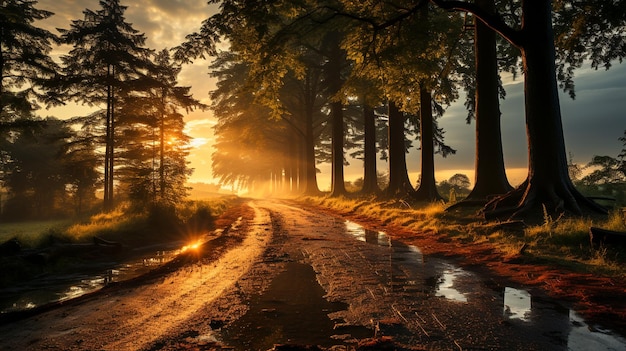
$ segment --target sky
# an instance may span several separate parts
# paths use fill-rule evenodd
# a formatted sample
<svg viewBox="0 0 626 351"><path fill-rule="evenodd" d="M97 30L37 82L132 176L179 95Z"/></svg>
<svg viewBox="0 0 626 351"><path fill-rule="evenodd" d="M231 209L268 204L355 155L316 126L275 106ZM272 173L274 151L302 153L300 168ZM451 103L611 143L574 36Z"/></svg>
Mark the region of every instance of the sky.
<svg viewBox="0 0 626 351"><path fill-rule="evenodd" d="M595 155L617 156L624 145L617 139L623 136L626 129L626 64L615 62L609 71L584 68L575 71L576 99L572 100L568 95L561 93L561 107L566 149L576 163L585 164ZM157 50L174 47L184 41L185 35L198 30L202 21L210 16L216 9L215 5L208 6L207 0L134 0L120 2L128 8L125 14L127 22L147 37L146 47ZM501 101L502 123L502 133L505 161L510 182L515 185L523 181L527 172L527 150L523 101L523 76L515 80L503 77L507 95L505 100ZM438 123L445 129L446 143L457 150L457 154L444 158L436 155L435 162L437 181L445 180L456 173L466 174L474 180L474 124L466 125L466 113L463 95L457 102L450 106ZM195 111L186 116L187 132L193 139L191 152L188 159L194 172L189 182L215 182L211 169L211 156L214 137L212 129L216 122L209 111ZM82 19L85 8L96 10L100 9L98 0L39 0L37 8L54 12L55 16L35 24L56 33L56 28L69 29L71 20ZM210 105L209 92L214 88L215 80L209 77L210 58L184 66L178 81L181 86L191 86L194 97ZM40 111L39 115L63 118L86 114L91 111L88 107L69 104L63 107ZM414 181L419 178L420 152L414 147L407 156L410 180ZM362 177L363 168L361 161L351 160L345 171L347 181ZM330 188L330 165L319 165L322 173L318 175L318 183L322 190ZM53 56L57 57L70 48L60 47L54 49ZM379 162L379 170L384 171L387 165Z"/></svg>

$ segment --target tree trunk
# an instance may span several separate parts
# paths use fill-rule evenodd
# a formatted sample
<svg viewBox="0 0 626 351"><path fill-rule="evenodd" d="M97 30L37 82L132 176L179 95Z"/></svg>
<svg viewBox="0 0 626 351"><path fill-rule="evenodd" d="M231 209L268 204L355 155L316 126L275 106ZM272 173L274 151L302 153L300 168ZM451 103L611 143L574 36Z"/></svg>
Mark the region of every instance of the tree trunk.
<svg viewBox="0 0 626 351"><path fill-rule="evenodd" d="M343 166L344 160L344 133L343 110L343 106L341 102L332 102L331 105L332 143L332 173L331 178L332 187L330 195L333 197L345 195L346 193L344 178L344 170Z"/></svg>
<svg viewBox="0 0 626 351"><path fill-rule="evenodd" d="M160 112L159 131L160 135L159 136L160 143L159 154L159 185L160 195L159 197L161 201L165 200L166 192L165 165L165 107L166 93L165 89L162 89Z"/></svg>
<svg viewBox="0 0 626 351"><path fill-rule="evenodd" d="M335 197L347 194L345 187L343 162L344 164L344 135L343 104L337 95L342 87L341 68L345 59L344 54L339 46L340 40L338 33L332 33L329 37L329 48L328 62L325 66L325 72L329 89L331 122L332 153L331 164L331 189L330 196Z"/></svg>
<svg viewBox="0 0 626 351"><path fill-rule="evenodd" d="M364 174L363 187L360 192L363 194L375 194L380 192L380 188L378 186L377 171L376 128L376 119L373 108L367 104L364 97L363 106L364 130Z"/></svg>
<svg viewBox="0 0 626 351"><path fill-rule="evenodd" d="M497 194L504 194L512 189L506 175L503 154L501 131L501 113L499 107L498 80L498 71L496 51L496 33L489 28L481 20L476 20L474 32L476 75L476 91L475 96L476 112L475 131L476 135L475 184L473 189L466 199L472 201L486 201L487 198ZM495 11L494 0L477 0L475 3L491 13Z"/></svg>
<svg viewBox="0 0 626 351"><path fill-rule="evenodd" d="M305 157L305 193L309 195L318 195L320 192L317 182L317 172L315 156L315 141L313 131L313 112L311 109L307 109L306 114L305 137L305 151L304 149Z"/></svg>
<svg viewBox="0 0 626 351"><path fill-rule="evenodd" d="M108 181L112 178L112 160L112 145L113 121L112 123L113 115L113 103L112 105L113 97L112 87L109 83L107 87L107 106L106 117L105 154L104 177L104 192L103 207L106 212L112 209L112 182ZM109 64L106 71L109 79L113 75L112 68Z"/></svg>
<svg viewBox="0 0 626 351"><path fill-rule="evenodd" d="M426 201L431 202L443 200L436 187L434 161L434 124L432 112L432 103L430 90L426 89L423 84L420 84L420 123L421 145L421 177L419 186L414 195L414 198L419 201Z"/></svg>
<svg viewBox="0 0 626 351"><path fill-rule="evenodd" d="M388 115L389 120L388 125L389 173L389 184L385 194L390 197L402 198L408 196L413 195L414 189L408 176L406 161L405 128L405 115L401 112L393 101L389 101L388 106Z"/></svg>
<svg viewBox="0 0 626 351"><path fill-rule="evenodd" d="M522 38L521 48L525 79L524 86L529 168L527 180L515 190L488 203L485 208L485 215L489 217L513 214L513 218L531 210L541 213L544 208L550 213L559 213L565 211L582 214L581 205L594 211L606 212L605 209L582 196L573 186L568 171L556 75L554 37L552 29L552 8L550 0L525 0L522 5L523 16L522 23Z"/></svg>

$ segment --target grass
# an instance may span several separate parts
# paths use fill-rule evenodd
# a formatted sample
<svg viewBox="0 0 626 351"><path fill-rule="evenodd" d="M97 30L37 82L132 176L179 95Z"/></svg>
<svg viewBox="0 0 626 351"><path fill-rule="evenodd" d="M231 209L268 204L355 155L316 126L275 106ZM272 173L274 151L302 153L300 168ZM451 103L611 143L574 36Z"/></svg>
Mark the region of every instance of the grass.
<svg viewBox="0 0 626 351"><path fill-rule="evenodd" d="M72 222L72 220L62 219L60 220L31 221L0 223L0 243L4 242L13 238L17 238L22 244L31 247L35 247L41 245L50 235L54 235L62 232L70 226Z"/></svg>
<svg viewBox="0 0 626 351"><path fill-rule="evenodd" d="M123 203L110 212L96 214L83 221L79 221L68 219L44 221L29 221L5 223L0 223L0 244L15 237L25 248L34 248L44 246L50 242L50 237L54 237L58 240L73 242L90 242L95 235L109 240L132 243L169 240L186 235L193 235L192 230L203 230L212 225L213 219L225 211L235 200L236 196L220 196L208 200L183 202L172 209L152 210L134 211L128 203Z"/></svg>
<svg viewBox="0 0 626 351"><path fill-rule="evenodd" d="M137 247L177 240L188 240L213 229L214 219L240 200L234 196L223 196L204 201L186 201L174 207L163 206L140 210L134 209L128 204L122 204L112 211L96 214L83 221L60 220L56 221L38 221L7 223L0 223L0 243L16 237L23 249L40 249L48 253L52 244L58 242L70 243L91 242L94 236L121 243L127 248ZM84 259L80 257L59 257L48 261L42 266L40 262L9 255L0 257L0 281L0 287L10 286L16 282L28 280L44 272L51 274L80 268ZM133 250L123 250L132 254Z"/></svg>
<svg viewBox="0 0 626 351"><path fill-rule="evenodd" d="M488 222L476 216L476 209L463 209L447 212L444 203L412 204L396 200L380 202L373 198L364 199L352 198L303 197L299 200L315 206L328 208L341 213L359 215L378 220L383 223L398 225L417 232L429 231L454 238L464 243L490 242L505 256L517 255L523 246L525 257L538 262L563 266L572 270L604 274L617 277L626 277L626 252L623 247L608 247L592 245L589 239L589 226L595 226L613 230L626 231L626 224L620 211L612 211L606 218L552 217L544 210L543 219L533 224L507 227L495 222Z"/></svg>

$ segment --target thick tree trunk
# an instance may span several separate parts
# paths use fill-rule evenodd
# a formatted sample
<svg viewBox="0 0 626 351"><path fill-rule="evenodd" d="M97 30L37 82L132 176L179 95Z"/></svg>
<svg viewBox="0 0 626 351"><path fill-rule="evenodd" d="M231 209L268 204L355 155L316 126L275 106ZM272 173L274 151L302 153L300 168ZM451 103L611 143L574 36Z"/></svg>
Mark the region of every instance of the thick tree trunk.
<svg viewBox="0 0 626 351"><path fill-rule="evenodd" d="M501 113L499 107L498 80L498 72L496 50L496 33L489 28L481 20L476 20L474 32L476 75L476 94L475 98L476 110L475 131L476 135L475 184L473 189L465 200L472 201L486 201L487 198L497 194L504 194L512 189L506 175L503 154L501 131ZM493 14L495 8L494 0L477 0L476 4Z"/></svg>
<svg viewBox="0 0 626 351"><path fill-rule="evenodd" d="M375 194L380 192L380 188L378 187L377 176L377 168L376 163L377 159L376 144L376 119L373 108L367 104L364 97L363 109L364 129L364 176L363 187L360 192L363 194Z"/></svg>
<svg viewBox="0 0 626 351"><path fill-rule="evenodd" d="M434 122L432 112L432 100L430 91L420 84L420 123L421 145L421 177L419 186L414 195L414 198L419 201L426 201L431 202L443 200L436 187L434 160Z"/></svg>
<svg viewBox="0 0 626 351"><path fill-rule="evenodd" d="M311 71L307 71L305 76L304 95L304 104L303 108L305 116L304 127L304 139L302 145L302 160L299 185L300 191L307 195L319 195L320 191L317 182L317 172L315 154L314 118L315 104L317 96L316 82L317 78L312 75Z"/></svg>
<svg viewBox="0 0 626 351"><path fill-rule="evenodd" d="M413 196L414 189L408 176L406 161L405 128L405 115L401 112L393 101L389 101L388 106L388 118L389 116L388 129L389 174L389 184L386 190L386 195L390 197L402 198L408 196Z"/></svg>
<svg viewBox="0 0 626 351"><path fill-rule="evenodd" d="M541 213L544 208L550 213L557 213L568 211L578 214L582 213L581 205L595 211L606 212L603 208L582 196L574 187L569 176L568 170L556 76L554 38L551 22L552 9L550 0L523 1L522 41L521 47L525 78L524 85L529 168L526 182L513 191L502 197L495 199L485 206L485 216L520 215L530 210Z"/></svg>

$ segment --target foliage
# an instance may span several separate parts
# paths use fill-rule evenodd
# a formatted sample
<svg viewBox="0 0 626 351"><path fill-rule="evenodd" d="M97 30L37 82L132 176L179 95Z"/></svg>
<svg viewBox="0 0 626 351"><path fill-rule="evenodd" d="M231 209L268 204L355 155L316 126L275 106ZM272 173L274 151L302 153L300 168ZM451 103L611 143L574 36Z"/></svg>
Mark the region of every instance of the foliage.
<svg viewBox="0 0 626 351"><path fill-rule="evenodd" d="M437 186L440 193L445 195L448 194L448 202L453 203L457 201L461 198L466 197L470 192L470 187L471 183L469 179L466 175L462 174L455 174L448 179L440 182Z"/></svg>
<svg viewBox="0 0 626 351"><path fill-rule="evenodd" d="M52 49L52 43L56 42L57 37L50 32L35 26L34 22L48 18L54 13L36 8L36 1L18 0L4 0L0 6L0 27L2 31L0 38L0 70L1 74L0 91L0 122L12 121L15 117L32 111L37 107L36 102L57 103L55 96L51 93L54 89L49 82L57 73L59 68L49 55Z"/></svg>
<svg viewBox="0 0 626 351"><path fill-rule="evenodd" d="M127 98L134 92L152 83L146 76L146 72L153 67L149 58L150 50L144 47L146 38L125 21L124 14L126 7L120 5L119 0L103 0L98 3L101 8L96 11L87 9L83 11L84 19L72 21L70 29L60 29L62 43L73 46L68 54L62 56L64 76L62 84L65 93L69 98L90 105L106 105L106 111L104 144L105 148L104 167L104 207L110 209L113 204L115 164L114 163L117 139L116 128L116 114L124 105L119 103L120 99Z"/></svg>

